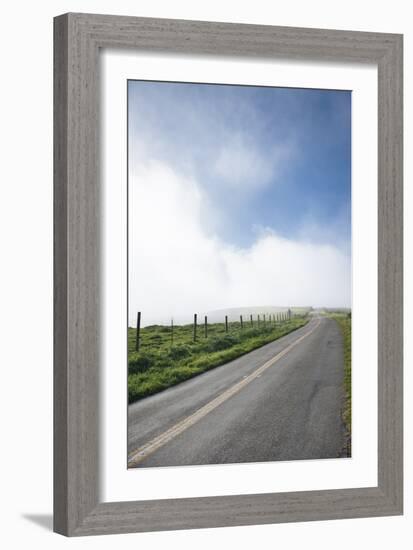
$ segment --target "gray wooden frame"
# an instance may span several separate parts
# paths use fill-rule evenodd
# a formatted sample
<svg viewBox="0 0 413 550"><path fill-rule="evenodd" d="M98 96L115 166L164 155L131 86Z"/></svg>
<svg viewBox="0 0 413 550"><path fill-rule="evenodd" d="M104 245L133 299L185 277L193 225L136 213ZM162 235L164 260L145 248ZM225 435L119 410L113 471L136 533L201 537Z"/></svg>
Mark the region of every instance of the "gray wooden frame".
<svg viewBox="0 0 413 550"><path fill-rule="evenodd" d="M82 14L65 14L54 19L54 115L54 250L55 254L54 365L54 530L68 536L258 524L401 514L403 461L402 442L402 35L390 34L280 27ZM99 88L98 55L102 47L128 48L201 54L341 61L378 64L378 189L379 209L378 246L379 308L378 331L378 486L366 488L125 502L101 502L99 495L99 256L100 231L99 208Z"/></svg>

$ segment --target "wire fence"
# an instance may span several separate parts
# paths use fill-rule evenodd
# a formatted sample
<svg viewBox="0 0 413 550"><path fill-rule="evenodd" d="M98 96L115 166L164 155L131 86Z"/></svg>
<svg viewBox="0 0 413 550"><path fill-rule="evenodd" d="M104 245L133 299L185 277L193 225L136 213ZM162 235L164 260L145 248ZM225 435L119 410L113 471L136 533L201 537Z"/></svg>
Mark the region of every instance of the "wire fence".
<svg viewBox="0 0 413 550"><path fill-rule="evenodd" d="M212 336L224 335L238 331L243 331L247 329L253 329L267 331L289 321L299 315L290 309L274 313L265 313L244 315L240 314L238 320L230 319L228 315L223 315L223 322L209 322L206 314L200 323L197 312L193 314L193 320L192 324L182 325L174 325L173 319L171 319L170 325L160 325L163 331L169 332L169 341L171 346L173 346L177 331L180 331L180 339L182 342L182 329L184 329L188 342L196 342L200 339L206 339ZM138 311L134 345L135 351L140 352L142 345L142 330L141 326L142 320L142 312Z"/></svg>

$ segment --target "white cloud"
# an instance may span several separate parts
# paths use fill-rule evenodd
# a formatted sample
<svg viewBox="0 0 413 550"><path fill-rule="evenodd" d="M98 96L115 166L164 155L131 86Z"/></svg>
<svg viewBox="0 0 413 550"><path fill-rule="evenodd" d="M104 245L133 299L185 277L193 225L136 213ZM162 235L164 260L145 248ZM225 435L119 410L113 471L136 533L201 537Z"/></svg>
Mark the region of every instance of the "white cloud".
<svg viewBox="0 0 413 550"><path fill-rule="evenodd" d="M261 233L250 248L236 248L208 231L203 221L208 215L208 203L200 185L193 179L182 176L164 163L151 161L136 164L130 179L129 207L130 211L129 256L129 324L134 325L137 310L142 311L144 324L167 322L172 315L177 322L189 322L193 313L233 307L265 305L272 306L306 305L335 306L349 306L351 300L350 277L350 258L334 246L282 238L270 231Z"/></svg>
<svg viewBox="0 0 413 550"><path fill-rule="evenodd" d="M241 134L237 134L232 137L223 141L223 145L219 149L216 155L216 159L211 168L219 178L222 183L229 185L238 191L245 189L255 189L264 187L269 183L274 181L280 174L283 163L291 157L292 153L292 146L283 146L273 147L271 151L261 148L260 150L255 143L249 143L245 135Z"/></svg>

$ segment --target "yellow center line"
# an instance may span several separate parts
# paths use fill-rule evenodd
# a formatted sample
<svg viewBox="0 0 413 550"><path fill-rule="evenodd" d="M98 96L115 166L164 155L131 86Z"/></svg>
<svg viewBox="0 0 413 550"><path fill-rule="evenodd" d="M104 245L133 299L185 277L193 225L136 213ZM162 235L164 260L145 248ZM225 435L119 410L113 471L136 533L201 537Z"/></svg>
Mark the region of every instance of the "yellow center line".
<svg viewBox="0 0 413 550"><path fill-rule="evenodd" d="M128 460L128 467L133 467L137 465L160 448L200 420L223 403L236 394L264 372L317 329L320 323L319 319L315 326L310 330L295 340L280 352L249 375L229 388L205 405L164 432L130 453Z"/></svg>

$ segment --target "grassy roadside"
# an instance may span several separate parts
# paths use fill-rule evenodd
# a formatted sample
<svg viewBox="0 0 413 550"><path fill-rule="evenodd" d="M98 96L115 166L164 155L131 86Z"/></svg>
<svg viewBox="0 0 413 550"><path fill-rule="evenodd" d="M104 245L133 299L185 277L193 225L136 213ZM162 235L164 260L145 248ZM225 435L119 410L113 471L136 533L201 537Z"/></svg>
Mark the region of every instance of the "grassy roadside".
<svg viewBox="0 0 413 550"><path fill-rule="evenodd" d="M141 329L141 343L139 352L135 352L135 329L128 328L128 401L131 403L145 397L156 393L206 371L224 364L251 351L277 339L305 325L309 319L305 317L295 317L290 320L275 325L263 324L259 327L245 327L241 329L239 323L231 323L231 329L227 334L222 324L214 324L208 325L208 339L203 335L203 327L198 328L199 334L195 343L192 337L193 325L174 326L173 340L170 327L155 325Z"/></svg>
<svg viewBox="0 0 413 550"><path fill-rule="evenodd" d="M342 331L343 336L344 354L344 388L345 396L342 416L346 429L349 442L347 446L350 446L351 428L351 317L346 314L335 314L330 315L339 325Z"/></svg>

